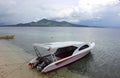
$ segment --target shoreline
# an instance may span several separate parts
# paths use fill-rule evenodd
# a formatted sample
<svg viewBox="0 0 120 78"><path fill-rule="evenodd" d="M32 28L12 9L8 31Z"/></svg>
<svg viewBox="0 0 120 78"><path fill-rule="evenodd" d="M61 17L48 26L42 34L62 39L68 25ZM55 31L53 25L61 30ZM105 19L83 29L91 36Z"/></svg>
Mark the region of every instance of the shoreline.
<svg viewBox="0 0 120 78"><path fill-rule="evenodd" d="M17 47L5 40L0 40L0 47L1 45L0 50L0 78L19 78L24 77L22 78L27 78L34 72L30 71L30 70L28 66L27 67L27 62L28 62L30 58L32 58L32 56L29 56L31 55L25 53L23 49Z"/></svg>
<svg viewBox="0 0 120 78"><path fill-rule="evenodd" d="M10 43L9 41L5 40L0 40L0 78L88 78L85 76L83 76L79 74L74 73L68 70L67 67L62 68L46 74L39 73L41 72L36 70L37 69L32 69L27 66L28 62L35 56L33 56L27 53L21 48L20 49L17 45L16 47L15 45Z"/></svg>
<svg viewBox="0 0 120 78"><path fill-rule="evenodd" d="M1 45L0 50L0 78L42 78L44 77L40 74L41 73L37 71L28 67L27 65L29 61L29 60L33 58L33 56L29 55L30 54L24 52L24 50L12 44L5 40L0 40L0 47ZM46 77L45 77L43 78L48 78Z"/></svg>

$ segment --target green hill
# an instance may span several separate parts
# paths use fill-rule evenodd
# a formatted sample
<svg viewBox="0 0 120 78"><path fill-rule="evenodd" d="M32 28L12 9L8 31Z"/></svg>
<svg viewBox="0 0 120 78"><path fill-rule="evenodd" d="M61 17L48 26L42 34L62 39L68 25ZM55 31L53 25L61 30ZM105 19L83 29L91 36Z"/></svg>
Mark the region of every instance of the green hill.
<svg viewBox="0 0 120 78"><path fill-rule="evenodd" d="M41 26L39 27L45 27L58 26L63 26L61 27L68 26L79 26L86 27L84 25L80 25L74 24L64 21L59 22L57 21L50 20L46 19L41 19L43 20L40 20L36 22L24 23L25 24L21 23L16 25L19 26L39 26L37 27Z"/></svg>

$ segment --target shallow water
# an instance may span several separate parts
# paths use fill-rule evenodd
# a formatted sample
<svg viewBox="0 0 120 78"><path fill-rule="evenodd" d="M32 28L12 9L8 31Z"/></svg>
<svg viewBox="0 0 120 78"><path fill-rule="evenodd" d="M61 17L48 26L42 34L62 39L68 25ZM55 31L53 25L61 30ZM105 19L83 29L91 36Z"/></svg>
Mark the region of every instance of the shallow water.
<svg viewBox="0 0 120 78"><path fill-rule="evenodd" d="M104 28L92 28L74 27L1 27L0 30L0 35L7 35L11 34L15 35L15 39L13 40L9 40L13 43L24 49L25 49L26 52L31 54L34 55L33 49L32 46L33 43L43 43L61 41L80 41L91 42L95 42L96 44L95 48L92 50L90 54L78 61L68 66L53 72L51 73L55 75L61 75L58 77L69 78L79 78L77 77L86 78L120 78L120 39L119 33L120 35L120 29ZM59 73L60 71L61 73L61 74ZM65 72L67 74L64 74ZM49 77L51 76L49 75L48 75ZM54 78L56 77L54 76L53 76ZM63 71L64 73L62 73Z"/></svg>

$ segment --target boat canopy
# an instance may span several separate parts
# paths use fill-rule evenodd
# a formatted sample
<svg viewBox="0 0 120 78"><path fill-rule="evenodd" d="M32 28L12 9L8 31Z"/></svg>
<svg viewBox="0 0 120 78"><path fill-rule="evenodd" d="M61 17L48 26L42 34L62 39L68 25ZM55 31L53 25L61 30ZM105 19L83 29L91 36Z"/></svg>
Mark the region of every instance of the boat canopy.
<svg viewBox="0 0 120 78"><path fill-rule="evenodd" d="M71 41L67 41L69 42L55 42L51 43L39 44L37 43L33 44L33 46L40 47L47 49L52 49L64 47L71 46L75 46L83 44L84 42Z"/></svg>
<svg viewBox="0 0 120 78"><path fill-rule="evenodd" d="M68 46L76 46L76 47L80 47L81 45L85 44L84 42L77 42L77 41L67 41L67 42L52 42L52 43L44 43L44 44L38 44L38 43L33 44L33 46L38 48L44 48L44 49L47 49L47 51L46 50L44 50L44 52L41 50L41 52L40 51L41 55L45 56L43 55L54 54L57 48L58 49L58 48L62 48L62 47L68 47ZM40 50L40 49L39 49ZM41 52L42 52L42 53Z"/></svg>

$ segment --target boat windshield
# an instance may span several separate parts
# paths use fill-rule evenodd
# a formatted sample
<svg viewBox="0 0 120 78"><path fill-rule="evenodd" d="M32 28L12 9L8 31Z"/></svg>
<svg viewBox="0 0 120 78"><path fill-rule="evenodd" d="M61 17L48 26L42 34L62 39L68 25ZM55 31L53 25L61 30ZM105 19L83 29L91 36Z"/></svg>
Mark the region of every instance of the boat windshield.
<svg viewBox="0 0 120 78"><path fill-rule="evenodd" d="M60 58L64 58L69 56L73 54L73 52L78 48L74 46L67 46L69 47L58 48L55 53L56 56Z"/></svg>

